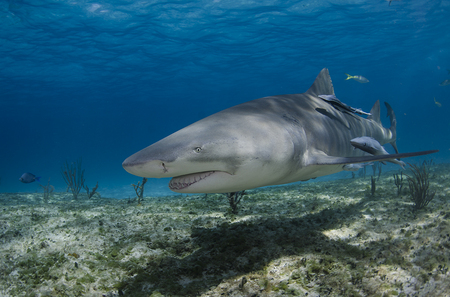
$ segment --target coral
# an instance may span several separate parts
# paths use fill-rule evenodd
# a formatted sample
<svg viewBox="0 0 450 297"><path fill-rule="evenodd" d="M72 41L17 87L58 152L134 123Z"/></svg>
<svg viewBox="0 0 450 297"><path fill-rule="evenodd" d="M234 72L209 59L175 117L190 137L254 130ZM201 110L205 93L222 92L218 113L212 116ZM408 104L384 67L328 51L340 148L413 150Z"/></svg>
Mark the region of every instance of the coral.
<svg viewBox="0 0 450 297"><path fill-rule="evenodd" d="M88 186L83 185L83 188L86 190L88 198L89 199L95 194L99 194L95 191L98 189L98 183L97 181L96 186L94 186L90 192L90 190Z"/></svg>
<svg viewBox="0 0 450 297"><path fill-rule="evenodd" d="M238 211L237 206L241 200L244 195L245 195L245 191L237 191L239 192L235 192L225 193L226 197L227 196L231 209L231 211L233 214L237 214Z"/></svg>
<svg viewBox="0 0 450 297"><path fill-rule="evenodd" d="M141 205L142 199L143 201L144 190L144 186L147 181L147 178L144 177L142 181L142 183L138 182L137 185L133 184L131 185L134 189L135 190L138 201L138 205Z"/></svg>
<svg viewBox="0 0 450 297"><path fill-rule="evenodd" d="M374 196L375 195L376 187L376 180L373 175L372 177L371 175L371 196Z"/></svg>
<svg viewBox="0 0 450 297"><path fill-rule="evenodd" d="M44 203L48 203L48 201L50 194L54 191L54 187L51 185L50 184L50 178L46 186L40 185L43 189L44 193L43 200Z"/></svg>
<svg viewBox="0 0 450 297"><path fill-rule="evenodd" d="M429 188L430 184L429 179L429 168L432 161L424 161L421 166L416 165L408 163L411 168L412 175L407 175L408 179L407 179L410 191L414 205L414 210L418 210L424 208L434 197L437 191L431 191Z"/></svg>
<svg viewBox="0 0 450 297"><path fill-rule="evenodd" d="M81 166L82 160L80 159L81 160L77 160L76 164L74 163L69 164L67 161L61 169L61 173L65 182L66 182L68 191L70 189L73 195L73 199L77 199L79 193L84 184L85 179L84 178L84 168L82 171Z"/></svg>
<svg viewBox="0 0 450 297"><path fill-rule="evenodd" d="M378 171L377 180L379 180L382 172L382 162L375 162L372 164L373 176L374 177L376 176L376 172Z"/></svg>
<svg viewBox="0 0 450 297"><path fill-rule="evenodd" d="M397 195L400 196L402 190L403 184L403 178L402 173L401 171L400 176L397 174L393 174L394 180L394 182L397 188Z"/></svg>

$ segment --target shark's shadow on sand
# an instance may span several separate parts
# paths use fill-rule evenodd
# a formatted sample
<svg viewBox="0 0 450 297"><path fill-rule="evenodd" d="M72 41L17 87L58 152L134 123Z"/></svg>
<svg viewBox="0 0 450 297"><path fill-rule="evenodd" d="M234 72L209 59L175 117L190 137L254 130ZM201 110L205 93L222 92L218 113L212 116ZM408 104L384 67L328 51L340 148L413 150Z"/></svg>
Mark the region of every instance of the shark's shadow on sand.
<svg viewBox="0 0 450 297"><path fill-rule="evenodd" d="M193 252L184 258L170 256L147 263L147 267L136 275L127 279L122 280L119 292L127 296L140 296L145 291L155 291L173 296L198 296L217 286L224 280L236 278L246 274L256 273L263 279L265 268L274 260L288 256L300 257L313 254L319 257L325 257L343 265L348 265L360 272L366 268L370 261L374 261L383 253L384 261L389 257L401 257L401 250L395 251L389 249L390 241L384 240L367 243L365 247L359 247L349 244L344 240L332 240L321 232L328 229L340 228L352 222L361 215L361 211L369 201L373 201L373 197L367 197L358 203L335 209L325 209L320 212L292 218L262 218L255 220L226 224L213 228L196 228L192 230L190 241L181 242L178 246L180 256L187 249L195 247ZM350 278L351 282L355 285L362 281L362 274L355 273ZM330 266L324 263L322 268L315 268L317 273L327 273ZM307 260L303 257L301 264L306 265ZM305 275L306 278L314 278L314 275Z"/></svg>

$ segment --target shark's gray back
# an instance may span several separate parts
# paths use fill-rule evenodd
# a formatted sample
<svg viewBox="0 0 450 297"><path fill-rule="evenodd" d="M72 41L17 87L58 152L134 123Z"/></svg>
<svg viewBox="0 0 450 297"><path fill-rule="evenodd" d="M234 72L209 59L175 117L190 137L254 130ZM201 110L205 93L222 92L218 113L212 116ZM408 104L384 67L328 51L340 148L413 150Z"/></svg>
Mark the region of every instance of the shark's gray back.
<svg viewBox="0 0 450 297"><path fill-rule="evenodd" d="M305 93L273 96L261 98L232 107L221 112L226 116L234 115L257 114L265 118L265 121L271 125L281 125L291 134L293 144L298 152L306 152L314 150L318 150L329 156L342 157L362 156L363 152L354 149L350 142L354 137L369 136L384 144L392 141L392 134L389 129L383 127L379 119L379 104L378 100L372 110L378 113L366 119L353 113L339 110L328 102L318 97L318 95L335 95L328 70L323 69L309 90Z"/></svg>

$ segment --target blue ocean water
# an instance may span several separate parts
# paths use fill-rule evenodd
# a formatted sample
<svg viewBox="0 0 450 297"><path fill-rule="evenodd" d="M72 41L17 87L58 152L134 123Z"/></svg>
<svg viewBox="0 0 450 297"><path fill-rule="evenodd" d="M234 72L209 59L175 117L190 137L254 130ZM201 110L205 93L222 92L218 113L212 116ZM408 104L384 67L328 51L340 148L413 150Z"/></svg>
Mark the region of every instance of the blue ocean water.
<svg viewBox="0 0 450 297"><path fill-rule="evenodd" d="M0 192L32 192L41 190L37 183L23 184L18 179L26 171L40 176L44 185L49 178L58 191L66 190L60 171L66 160L70 162L82 159L87 184L92 188L98 180L101 196L124 198L135 195L131 184L141 180L124 171L120 163L133 153L201 118L231 106L264 96L305 92L323 67L329 68L337 96L349 105L369 110L376 100L388 101L397 113L398 125L398 144L400 152L436 149L441 151L431 157L437 162L448 162L450 158L450 86L438 86L450 76L450 1L427 0L407 1L320 0L290 1L263 0L257 1L216 0L212 1L150 1L112 0L108 1L66 0L12 0L0 2L0 133L1 139ZM150 180L146 190L148 195L168 194L167 180ZM371 83L363 84L347 79L345 73L367 77Z"/></svg>

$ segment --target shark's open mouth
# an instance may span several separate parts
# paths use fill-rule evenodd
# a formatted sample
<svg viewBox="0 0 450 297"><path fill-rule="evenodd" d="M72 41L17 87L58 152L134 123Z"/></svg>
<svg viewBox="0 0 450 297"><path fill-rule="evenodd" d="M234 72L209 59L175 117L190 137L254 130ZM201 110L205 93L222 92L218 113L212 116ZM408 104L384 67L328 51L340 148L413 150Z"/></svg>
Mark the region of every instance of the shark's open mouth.
<svg viewBox="0 0 450 297"><path fill-rule="evenodd" d="M193 184L205 179L215 173L217 171L209 171L207 172L202 172L179 176L172 178L172 179L169 184L169 188L172 190L181 190L186 188L192 185Z"/></svg>

